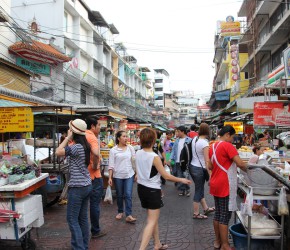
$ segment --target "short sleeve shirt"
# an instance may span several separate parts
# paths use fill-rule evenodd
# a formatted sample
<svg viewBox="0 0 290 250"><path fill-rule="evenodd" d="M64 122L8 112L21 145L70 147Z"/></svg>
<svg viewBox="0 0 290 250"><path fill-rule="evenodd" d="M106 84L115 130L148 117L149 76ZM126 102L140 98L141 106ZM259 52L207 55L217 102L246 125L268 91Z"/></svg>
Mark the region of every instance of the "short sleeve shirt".
<svg viewBox="0 0 290 250"><path fill-rule="evenodd" d="M237 150L231 143L227 142L222 141L224 142L217 142L213 145L210 147L209 154L210 159L213 165L213 168L210 183L210 194L217 197L225 197L229 195L229 183L227 173L224 172L217 164L215 160L212 160L213 152L213 146L215 147L217 160L221 166L222 166L227 170L228 170L233 162L232 158L239 154ZM218 147L217 148L218 143L220 143Z"/></svg>
<svg viewBox="0 0 290 250"><path fill-rule="evenodd" d="M89 144L90 144L91 150L95 148L98 150L99 150L99 145L98 140L94 133L92 131L88 130L86 130L86 138ZM100 168L96 169L98 170L94 170L92 167L93 165L93 154L91 153L90 159L90 163L88 167L89 172L92 180L94 180L96 178L101 178L101 175ZM100 165L100 162L97 164Z"/></svg>
<svg viewBox="0 0 290 250"><path fill-rule="evenodd" d="M206 168L206 165L204 157L204 148L208 147L209 145L208 141L205 139L199 138L196 143L196 139L193 139L192 142L192 160L190 164L197 167L202 167ZM198 138L197 136L196 138Z"/></svg>
<svg viewBox="0 0 290 250"><path fill-rule="evenodd" d="M80 144L73 144L75 145L67 146L65 148L65 155L68 157L69 169L68 187L80 187L87 186L91 184L91 180L87 167L85 160L85 152L83 146Z"/></svg>

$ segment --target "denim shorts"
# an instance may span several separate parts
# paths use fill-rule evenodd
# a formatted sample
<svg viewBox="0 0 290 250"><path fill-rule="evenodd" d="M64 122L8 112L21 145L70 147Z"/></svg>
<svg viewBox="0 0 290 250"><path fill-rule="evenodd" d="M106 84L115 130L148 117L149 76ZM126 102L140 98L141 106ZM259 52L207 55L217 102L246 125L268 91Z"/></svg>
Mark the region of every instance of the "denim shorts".
<svg viewBox="0 0 290 250"><path fill-rule="evenodd" d="M150 209L154 210L155 209L159 209L164 206L161 195L161 189L158 189L150 188L140 184L138 184L137 189L139 198L141 202L141 206L146 209Z"/></svg>
<svg viewBox="0 0 290 250"><path fill-rule="evenodd" d="M194 202L200 202L204 197L204 190L205 180L202 167L198 167L191 165L189 167L189 172L193 181L195 185L195 191L193 199Z"/></svg>

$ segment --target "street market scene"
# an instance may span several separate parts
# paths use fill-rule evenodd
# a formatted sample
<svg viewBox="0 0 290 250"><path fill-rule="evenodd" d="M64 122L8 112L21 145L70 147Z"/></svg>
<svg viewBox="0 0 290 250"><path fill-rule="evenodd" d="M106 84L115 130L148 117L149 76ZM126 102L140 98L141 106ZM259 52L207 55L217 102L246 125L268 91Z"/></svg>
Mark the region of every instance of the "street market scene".
<svg viewBox="0 0 290 250"><path fill-rule="evenodd" d="M241 1L211 0L204 4L197 1L184 0L182 4L170 0L148 1L144 7L129 0L120 1L70 0L38 1L32 0L0 0L0 249L51 250L71 249L75 250L114 249L157 249L290 250L290 1L267 1L245 0ZM194 37L186 34L195 33Z"/></svg>

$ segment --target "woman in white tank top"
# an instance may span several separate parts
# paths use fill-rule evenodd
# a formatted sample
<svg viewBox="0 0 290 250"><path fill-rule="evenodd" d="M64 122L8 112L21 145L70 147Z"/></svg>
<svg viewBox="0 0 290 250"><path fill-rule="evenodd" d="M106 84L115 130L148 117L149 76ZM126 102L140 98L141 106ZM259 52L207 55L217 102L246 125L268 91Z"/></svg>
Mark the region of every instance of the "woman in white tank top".
<svg viewBox="0 0 290 250"><path fill-rule="evenodd" d="M185 178L178 178L167 173L164 168L160 158L157 154L153 152L152 148L156 140L156 132L150 128L146 128L141 131L140 136L140 140L142 149L136 153L136 165L137 179L138 187L137 185L139 199L140 199L142 207L147 209L147 223L145 227L143 232L141 244L139 250L145 250L152 236L154 237L154 249L167 249L168 245L161 243L159 238L158 225L158 221L160 213L160 209L163 205L161 194L161 189L160 174L164 179L175 182L180 182L184 184L191 184L191 181Z"/></svg>

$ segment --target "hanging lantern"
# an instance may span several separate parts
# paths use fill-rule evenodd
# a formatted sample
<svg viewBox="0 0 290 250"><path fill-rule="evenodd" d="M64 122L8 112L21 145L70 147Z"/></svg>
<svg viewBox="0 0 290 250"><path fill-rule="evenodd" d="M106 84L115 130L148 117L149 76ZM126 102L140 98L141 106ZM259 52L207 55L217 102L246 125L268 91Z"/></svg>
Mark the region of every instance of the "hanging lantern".
<svg viewBox="0 0 290 250"><path fill-rule="evenodd" d="M239 80L238 79L238 75L237 74L233 74L232 76L232 80L235 81Z"/></svg>
<svg viewBox="0 0 290 250"><path fill-rule="evenodd" d="M231 59L231 65L233 66L237 66L237 60L233 59L232 61Z"/></svg>
<svg viewBox="0 0 290 250"><path fill-rule="evenodd" d="M238 68L239 67L235 66L233 68L232 66L231 72L234 74L238 72Z"/></svg>

